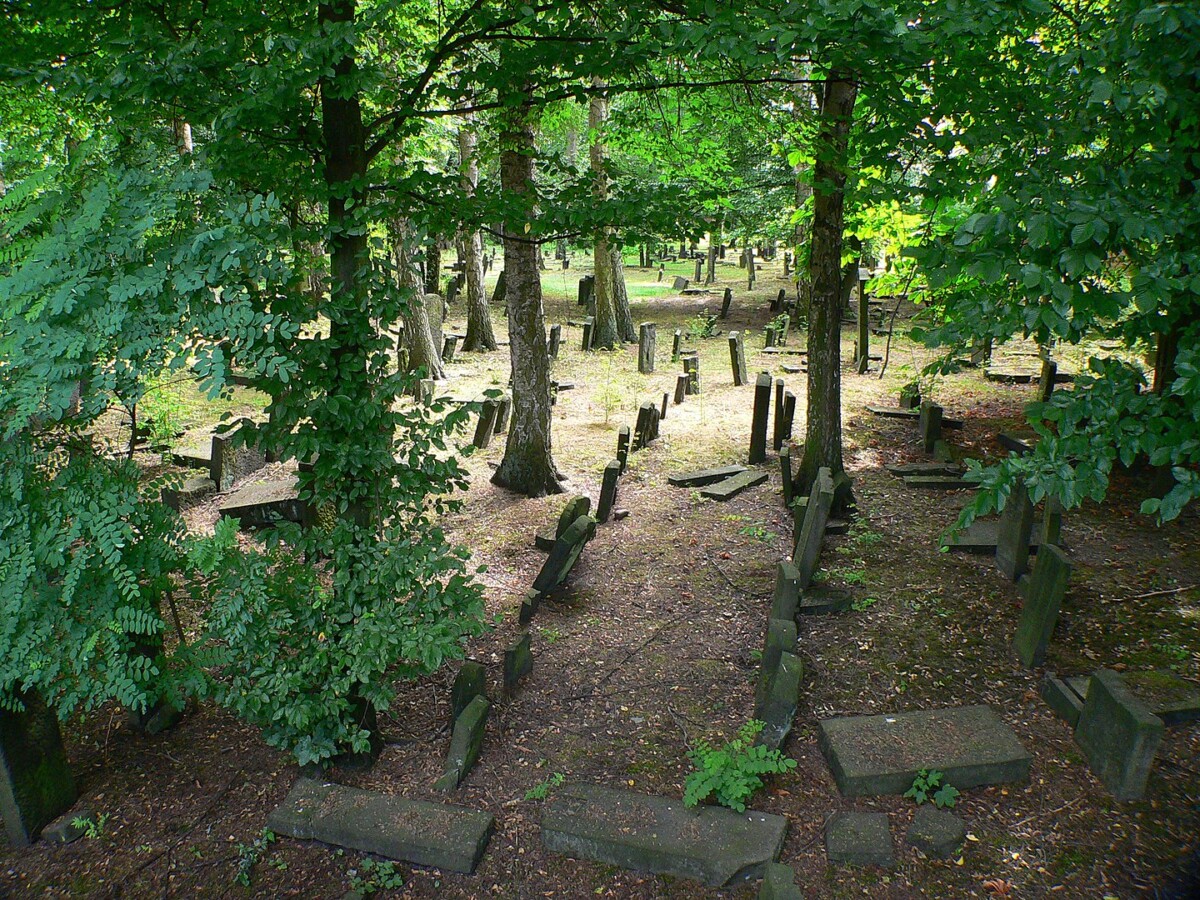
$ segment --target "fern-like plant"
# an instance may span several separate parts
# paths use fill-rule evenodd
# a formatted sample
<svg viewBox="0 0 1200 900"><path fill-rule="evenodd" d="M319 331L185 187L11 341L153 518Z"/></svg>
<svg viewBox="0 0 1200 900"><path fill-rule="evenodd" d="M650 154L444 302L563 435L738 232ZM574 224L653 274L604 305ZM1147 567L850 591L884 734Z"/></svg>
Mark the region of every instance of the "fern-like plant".
<svg viewBox="0 0 1200 900"><path fill-rule="evenodd" d="M784 756L781 751L754 744L755 739L765 726L760 720L751 720L740 728L737 737L718 749L701 738L687 754L698 769L685 780L684 805L692 807L712 796L720 805L742 812L746 810L746 803L763 784L762 775L784 773L796 767L796 761Z"/></svg>

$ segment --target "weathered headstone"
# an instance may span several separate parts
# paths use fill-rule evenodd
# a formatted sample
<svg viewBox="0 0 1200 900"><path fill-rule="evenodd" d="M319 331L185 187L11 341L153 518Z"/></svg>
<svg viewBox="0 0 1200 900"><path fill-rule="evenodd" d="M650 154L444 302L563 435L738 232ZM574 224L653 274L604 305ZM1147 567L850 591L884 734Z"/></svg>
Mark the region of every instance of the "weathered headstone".
<svg viewBox="0 0 1200 900"><path fill-rule="evenodd" d="M899 407L902 409L918 409L921 404L921 396L919 383L914 381L909 383L902 387L899 398Z"/></svg>
<svg viewBox="0 0 1200 900"><path fill-rule="evenodd" d="M583 515L576 519L558 539L532 585L533 589L543 594L550 593L563 584L582 552L585 545L594 535L598 519Z"/></svg>
<svg viewBox="0 0 1200 900"><path fill-rule="evenodd" d="M615 503L619 478L622 470L620 461L612 460L606 465L603 475L601 490L597 507L597 513L596 518L598 522L603 523L607 522Z"/></svg>
<svg viewBox="0 0 1200 900"><path fill-rule="evenodd" d="M1039 401L1045 403L1049 401L1053 393L1056 380L1057 370L1057 364L1050 360L1047 355L1043 360L1038 383L1038 391L1037 396Z"/></svg>
<svg viewBox="0 0 1200 900"><path fill-rule="evenodd" d="M683 403L688 391L691 380L689 375L685 373L677 376L673 402L677 405Z"/></svg>
<svg viewBox="0 0 1200 900"><path fill-rule="evenodd" d="M793 499L793 479L791 453L791 446L786 444L779 449L779 457L782 489L785 506L791 506Z"/></svg>
<svg viewBox="0 0 1200 900"><path fill-rule="evenodd" d="M1057 621L1062 599L1065 593L1071 572L1071 565L1059 548L1049 544L1043 544L1039 549L1013 644L1015 652L1025 666L1032 668L1043 664L1048 644Z"/></svg>
<svg viewBox="0 0 1200 900"><path fill-rule="evenodd" d="M790 315L785 313L779 317L776 327L777 341L777 346L786 346L788 339L791 319Z"/></svg>
<svg viewBox="0 0 1200 900"><path fill-rule="evenodd" d="M736 387L748 383L748 370L746 362L742 332L736 331L731 331L728 336L733 382Z"/></svg>
<svg viewBox="0 0 1200 900"><path fill-rule="evenodd" d="M762 718L758 714L765 698L768 683L779 665L782 652L795 652L797 641L797 627L794 618L772 618L768 619L760 662L760 672L756 689L756 718Z"/></svg>
<svg viewBox="0 0 1200 900"><path fill-rule="evenodd" d="M459 341L458 335L450 334L445 337L443 342L442 357L444 363L453 362Z"/></svg>
<svg viewBox="0 0 1200 900"><path fill-rule="evenodd" d="M1151 767L1164 731L1164 724L1146 705L1131 692L1118 673L1104 668L1094 673L1088 685L1087 696L1075 732L1075 739L1083 751L1093 771L1117 800L1136 800L1143 796Z"/></svg>
<svg viewBox="0 0 1200 900"><path fill-rule="evenodd" d="M675 473L668 476L668 484L677 487L701 487L719 482L746 471L745 466L735 465L707 469Z"/></svg>
<svg viewBox="0 0 1200 900"><path fill-rule="evenodd" d="M631 869L694 879L714 888L755 878L779 855L786 834L787 818L751 810L743 815L722 807L702 805L689 810L679 798L639 794L596 785L568 785L557 790L543 812L541 823L542 840L550 851Z"/></svg>
<svg viewBox="0 0 1200 900"><path fill-rule="evenodd" d="M793 425L796 407L796 396L791 392L785 390L784 397L784 420L781 430L785 440L790 439L793 431Z"/></svg>
<svg viewBox="0 0 1200 900"><path fill-rule="evenodd" d="M74 780L67 761L56 715L37 695L27 692L18 697L26 708L19 713L0 708L0 812L10 844L17 847L27 846L37 839L42 829L71 807L77 798Z"/></svg>
<svg viewBox="0 0 1200 900"><path fill-rule="evenodd" d="M646 323L640 324L639 334L638 372L644 374L654 373L655 368L656 332L655 323Z"/></svg>
<svg viewBox="0 0 1200 900"><path fill-rule="evenodd" d="M786 289L780 288L770 307L770 311L778 313L783 309L786 301Z"/></svg>
<svg viewBox="0 0 1200 900"><path fill-rule="evenodd" d="M695 268L693 281L698 284L701 282L703 275L703 261L698 258L695 261Z"/></svg>
<svg viewBox="0 0 1200 900"><path fill-rule="evenodd" d="M462 663L451 688L451 698L450 721L451 727L467 706L478 696L486 696L486 671L484 666L476 661L467 660Z"/></svg>
<svg viewBox="0 0 1200 900"><path fill-rule="evenodd" d="M160 496L163 504L178 512L210 493L216 491L216 485L209 476L195 476L184 480L175 488L162 488Z"/></svg>
<svg viewBox="0 0 1200 900"><path fill-rule="evenodd" d="M651 402L641 404L634 430L632 448L635 452L645 448L658 437L659 429L659 416L657 407Z"/></svg>
<svg viewBox="0 0 1200 900"><path fill-rule="evenodd" d="M930 858L943 859L952 857L962 845L966 837L966 829L963 820L947 810L936 808L932 805L923 805L918 807L906 835L906 841Z"/></svg>
<svg viewBox="0 0 1200 900"><path fill-rule="evenodd" d="M791 866L773 862L767 864L756 900L803 900L800 890L795 883L795 873Z"/></svg>
<svg viewBox="0 0 1200 900"><path fill-rule="evenodd" d="M241 529L249 529L274 527L280 520L308 524L310 516L309 505L300 499L296 475L288 475L266 482L248 484L228 496L218 506L218 517L239 519Z"/></svg>
<svg viewBox="0 0 1200 900"><path fill-rule="evenodd" d="M769 349L777 346L777 333L775 323L771 323L764 327L764 349Z"/></svg>
<svg viewBox="0 0 1200 900"><path fill-rule="evenodd" d="M769 374L761 373L756 380L752 419L750 446L748 461L751 465L760 464L766 460L767 432L771 395L772 380Z"/></svg>
<svg viewBox="0 0 1200 900"><path fill-rule="evenodd" d="M593 350L593 345L594 319L589 316L582 323L581 349L584 353Z"/></svg>
<svg viewBox="0 0 1200 900"><path fill-rule="evenodd" d="M774 397L774 423L772 441L772 449L777 452L782 448L786 436L784 432L785 422L784 411L785 399L785 388L783 379L776 379Z"/></svg>
<svg viewBox="0 0 1200 900"><path fill-rule="evenodd" d="M498 304L502 306L506 306L506 273L504 269L499 271L490 302L493 306Z"/></svg>
<svg viewBox="0 0 1200 900"><path fill-rule="evenodd" d="M452 805L405 799L398 796L300 778L285 800L268 818L267 827L277 834L304 840L314 840L395 860L467 874L472 873L482 857L494 828L494 818L491 813Z"/></svg>
<svg viewBox="0 0 1200 900"><path fill-rule="evenodd" d="M678 291L685 290L689 285L689 280L681 276L675 276L673 283L673 290Z"/></svg>
<svg viewBox="0 0 1200 900"><path fill-rule="evenodd" d="M436 381L433 379L420 379L417 388L419 402L423 405L428 406L433 403L436 390Z"/></svg>
<svg viewBox="0 0 1200 900"><path fill-rule="evenodd" d="M657 272L656 281L661 283L663 280L665 268L661 263Z"/></svg>
<svg viewBox="0 0 1200 900"><path fill-rule="evenodd" d="M511 692L523 677L533 670L533 660L531 652L531 636L529 632L525 632L504 652L503 667L503 681L505 689Z"/></svg>
<svg viewBox="0 0 1200 900"><path fill-rule="evenodd" d="M1061 546L1061 537L1063 510L1061 502L1057 498L1047 497L1045 507L1040 537L1040 543Z"/></svg>
<svg viewBox="0 0 1200 900"><path fill-rule="evenodd" d="M793 553L793 560L800 577L799 584L802 591L806 590L810 585L820 553L821 544L834 498L834 487L832 475L828 468L822 467L819 471L811 491Z"/></svg>
<svg viewBox="0 0 1200 900"><path fill-rule="evenodd" d="M785 559L778 563L773 601L770 613L771 619L792 620L796 618L800 595L800 573L792 562Z"/></svg>
<svg viewBox="0 0 1200 900"><path fill-rule="evenodd" d="M562 328L561 324L556 323L551 326L549 332L548 345L547 349L550 359L556 359L558 358L561 341Z"/></svg>
<svg viewBox="0 0 1200 900"><path fill-rule="evenodd" d="M720 315L720 319L727 319L732 301L732 289L727 286L724 290Z"/></svg>
<svg viewBox="0 0 1200 900"><path fill-rule="evenodd" d="M1027 571L1033 522L1033 507L1024 483L1018 482L1012 489L1001 517L997 536L996 565L1008 579L1015 582Z"/></svg>
<svg viewBox="0 0 1200 900"><path fill-rule="evenodd" d="M508 394L502 394L496 401L497 408L496 417L493 429L493 434L501 434L506 432L511 414L512 404L512 397Z"/></svg>
<svg viewBox="0 0 1200 900"><path fill-rule="evenodd" d="M237 480L267 465L266 455L255 446L256 433L252 427L243 425L236 433L214 434L211 439L211 465L210 474L219 491L228 491ZM246 443L240 443L244 437Z"/></svg>
<svg viewBox="0 0 1200 900"><path fill-rule="evenodd" d="M942 417L942 407L929 401L923 401L920 406L919 427L923 449L927 453L933 454L937 441L941 439Z"/></svg>
<svg viewBox="0 0 1200 900"><path fill-rule="evenodd" d="M700 371L700 362L698 354L684 355L683 360L684 373L689 377L686 394L691 395L697 395L701 392Z"/></svg>
<svg viewBox="0 0 1200 900"><path fill-rule="evenodd" d="M479 417L472 442L477 449L485 449L489 446L495 427L498 411L498 405L495 400L488 398L481 403Z"/></svg>
<svg viewBox="0 0 1200 900"><path fill-rule="evenodd" d="M577 305L582 306L588 306L594 294L594 289L595 279L594 275L584 275L579 280L577 294Z"/></svg>
<svg viewBox="0 0 1200 900"><path fill-rule="evenodd" d="M892 841L887 814L882 812L854 811L839 811L829 818L825 826L826 847L829 861L836 865L877 866L892 867L895 861Z"/></svg>
<svg viewBox="0 0 1200 900"><path fill-rule="evenodd" d="M623 474L627 467L628 456L630 451L631 439L631 429L626 425L619 428L618 435L616 457L619 467L619 473Z"/></svg>
<svg viewBox="0 0 1200 900"><path fill-rule="evenodd" d="M779 659L765 686L763 700L756 706L756 717L765 723L756 742L771 749L780 749L792 727L798 703L800 687L804 672L802 660L795 654L786 650L780 653Z"/></svg>
<svg viewBox="0 0 1200 900"><path fill-rule="evenodd" d="M479 756L485 734L490 704L486 696L476 695L458 717L454 724L444 773L433 786L436 790L449 791L456 789L473 767Z"/></svg>
<svg viewBox="0 0 1200 900"><path fill-rule="evenodd" d="M701 488L699 492L702 497L723 502L732 499L744 491L767 481L768 477L767 472L757 471L745 471Z"/></svg>

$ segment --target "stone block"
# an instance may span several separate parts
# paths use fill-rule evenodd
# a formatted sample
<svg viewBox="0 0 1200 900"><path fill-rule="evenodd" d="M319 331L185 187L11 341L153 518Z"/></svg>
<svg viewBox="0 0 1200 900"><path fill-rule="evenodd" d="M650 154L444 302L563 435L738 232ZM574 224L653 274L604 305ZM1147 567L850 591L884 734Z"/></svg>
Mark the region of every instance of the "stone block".
<svg viewBox="0 0 1200 900"><path fill-rule="evenodd" d="M1015 582L1027 572L1030 542L1033 530L1033 507L1024 484L1018 484L1013 487L1001 516L997 534L996 565L1008 579Z"/></svg>
<svg viewBox="0 0 1200 900"><path fill-rule="evenodd" d="M1118 800L1140 799L1144 794L1150 770L1164 731L1164 724L1143 702L1134 695L1116 672L1102 669L1094 673L1089 683L1086 699L1075 730L1075 739L1087 758L1092 770Z"/></svg>
<svg viewBox="0 0 1200 900"><path fill-rule="evenodd" d="M404 799L396 796L300 778L283 803L268 816L267 827L277 834L304 840L313 840L394 860L466 874L473 873L485 850L494 828L494 817L489 812L452 805Z"/></svg>
<svg viewBox="0 0 1200 900"><path fill-rule="evenodd" d="M558 539L533 584L532 589L542 594L549 593L563 584L577 561L585 545L594 536L597 520L589 516L580 516Z"/></svg>
<svg viewBox="0 0 1200 900"><path fill-rule="evenodd" d="M804 669L802 661L793 653L785 651L779 655L779 662L767 683L762 702L756 710L756 717L765 723L757 739L757 743L775 749L782 747L794 721Z"/></svg>
<svg viewBox="0 0 1200 900"><path fill-rule="evenodd" d="M779 863L767 863L758 895L756 900L802 900L802 895L795 882L795 874L793 869L789 866Z"/></svg>
<svg viewBox="0 0 1200 900"><path fill-rule="evenodd" d="M215 482L209 476L194 476L186 479L176 488L163 488L161 492L161 501L167 506L178 512L217 490Z"/></svg>
<svg viewBox="0 0 1200 900"><path fill-rule="evenodd" d="M1062 600L1070 577L1071 565L1059 548L1052 545L1044 545L1038 553L1032 576L1025 594L1025 601L1013 643L1013 648L1021 662L1027 667L1037 667L1044 663L1048 644L1056 624Z"/></svg>
<svg viewBox="0 0 1200 900"><path fill-rule="evenodd" d="M1073 728L1077 726L1086 693L1082 695L1076 690L1070 679L1063 679L1051 672L1043 677L1040 687L1040 694L1055 713Z"/></svg>
<svg viewBox="0 0 1200 900"><path fill-rule="evenodd" d="M766 472L744 471L716 483L701 488L700 493L703 497L723 502L731 499L748 489L759 485L769 480Z"/></svg>
<svg viewBox="0 0 1200 900"><path fill-rule="evenodd" d="M829 469L822 467L819 471L811 491L794 549L793 560L800 576L799 586L802 591L808 588L815 571L827 522L834 498L834 489L832 475Z"/></svg>
<svg viewBox="0 0 1200 900"><path fill-rule="evenodd" d="M262 468L267 462L265 453L254 445L255 431L251 426L243 426L236 431L224 435L214 434L211 439L211 460L210 477L220 491L228 491L237 480ZM239 443L244 439L247 443Z"/></svg>
<svg viewBox="0 0 1200 900"><path fill-rule="evenodd" d="M307 522L307 505L300 500L296 477L292 474L271 481L248 484L226 497L218 507L218 516L238 519L242 529L274 527L280 521L303 523Z"/></svg>
<svg viewBox="0 0 1200 900"><path fill-rule="evenodd" d="M761 372L756 379L752 418L750 445L748 461L751 465L760 464L766 460L768 418L770 412L772 381L770 375Z"/></svg>
<svg viewBox="0 0 1200 900"><path fill-rule="evenodd" d="M673 486L680 487L701 487L722 481L747 470L745 466L736 465L678 473L668 476L668 483Z"/></svg>
<svg viewBox="0 0 1200 900"><path fill-rule="evenodd" d="M18 697L26 708L19 713L0 708L0 815L10 844L16 847L27 846L37 839L43 828L70 808L77 798L73 776L67 761L56 715L36 694L24 693Z"/></svg>
<svg viewBox="0 0 1200 900"><path fill-rule="evenodd" d="M795 619L800 596L799 579L799 572L791 561L786 559L780 561L777 566L775 589L769 618L789 621Z"/></svg>
<svg viewBox="0 0 1200 900"><path fill-rule="evenodd" d="M1024 781L1028 776L1031 757L1008 726L986 704L881 715L826 719L819 722L819 741L840 790L846 796L901 794L908 790L920 769L937 770L944 774L946 782L961 790L983 785Z"/></svg>
<svg viewBox="0 0 1200 900"><path fill-rule="evenodd" d="M548 850L625 868L696 880L715 888L760 877L768 864L777 858L785 838L787 821L784 817L752 811L742 814L724 808L704 805L686 809L681 799L641 794L594 785L570 785L559 789L544 809L541 824L542 839Z"/></svg>
<svg viewBox="0 0 1200 900"><path fill-rule="evenodd" d="M514 689L521 679L533 670L533 660L531 652L531 635L526 631L504 652L503 673L504 688L510 691Z"/></svg>
<svg viewBox="0 0 1200 900"><path fill-rule="evenodd" d="M619 477L622 472L622 466L620 460L612 460L607 464L603 473L601 489L597 507L596 521L600 523L607 522L616 500L618 488Z"/></svg>
<svg viewBox="0 0 1200 900"><path fill-rule="evenodd" d="M801 593L796 615L820 615L840 613L851 607L854 597L850 592L821 585L811 585Z"/></svg>
<svg viewBox="0 0 1200 900"><path fill-rule="evenodd" d="M887 814L880 812L840 811L830 817L825 826L826 847L829 861L836 865L877 866L890 867L895 863L892 841Z"/></svg>
<svg viewBox="0 0 1200 900"><path fill-rule="evenodd" d="M952 857L964 841L966 836L965 825L961 818L947 810L942 810L930 805L921 805L917 809L906 833L906 841L928 857L942 859Z"/></svg>
<svg viewBox="0 0 1200 900"><path fill-rule="evenodd" d="M475 698L481 696L486 697L486 668L480 663L475 661L467 660L462 663L453 683L451 693L450 725L452 727L462 713Z"/></svg>
<svg viewBox="0 0 1200 900"><path fill-rule="evenodd" d="M485 735L490 705L485 696L476 695L457 718L454 724L444 775L434 784L435 789L449 791L456 789L473 767L478 758Z"/></svg>

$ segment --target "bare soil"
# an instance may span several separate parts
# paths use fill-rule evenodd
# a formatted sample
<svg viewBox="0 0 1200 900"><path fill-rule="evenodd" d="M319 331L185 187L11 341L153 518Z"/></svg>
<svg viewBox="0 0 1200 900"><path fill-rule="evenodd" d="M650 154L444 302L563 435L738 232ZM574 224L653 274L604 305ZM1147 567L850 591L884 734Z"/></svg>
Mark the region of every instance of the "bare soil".
<svg viewBox="0 0 1200 900"><path fill-rule="evenodd" d="M938 552L938 538L967 499L966 493L911 490L882 466L922 459L914 424L866 414L867 404L891 405L926 357L904 338L901 315L885 377L843 373L846 464L855 481L859 514L849 534L825 539L818 578L854 592L855 610L800 622L800 650L806 671L799 713L785 751L800 763L754 798L753 807L791 820L781 861L793 866L805 897L1136 897L1165 882L1200 833L1200 724L1168 730L1144 801L1118 804L1091 774L1070 734L1037 695L1041 671L1023 670L1010 650L1021 598L987 557ZM517 610L544 557L533 546L534 533L554 523L566 496L527 500L499 490L487 480L503 452L503 438L467 460L473 484L448 530L482 564L494 629L468 647L468 656L487 664L494 707L481 760L449 801L494 812L498 829L475 876L396 866L406 884L379 897L751 897L757 885L719 893L696 884L557 856L542 848L537 825L543 801L524 798L552 775L679 797L691 766L685 752L697 738L727 739L748 719L776 566L794 540L774 454L767 461L771 481L721 505L666 484L669 472L746 461L753 386L733 387L725 336L684 342L701 351L702 394L668 410L659 442L632 456L616 503L629 517L601 526L560 595L543 605L532 626L535 668L511 697L499 685L503 650L518 637ZM296 765L227 713L206 705L158 738L137 737L114 708L72 723L64 730L86 808L107 816L101 835L66 846L0 851L0 897L340 897L349 889L362 855L280 837L260 854L249 888L234 884L240 861L299 773ZM1067 513L1063 539L1075 568L1045 669L1076 675L1104 666L1127 671L1166 668L1195 680L1200 672L1200 532L1195 509L1160 529L1136 511L1151 484L1150 475L1121 473L1106 503ZM546 272L547 321L565 323L556 378L576 384L555 405L555 456L573 491L597 496L603 465L614 456L618 426L633 424L639 403L672 393L679 364L669 362L672 332L705 308L716 312L726 282L735 288L734 312L719 327L746 331L750 369L780 375L799 397L795 439L803 440L805 377L781 373L796 357L760 354L770 300L782 284L777 262L767 264L753 293L745 291L744 271L730 264L708 295L680 295L668 289L673 274L690 275L691 262L670 266L661 287L650 270L628 269L635 320L658 322L658 372L638 376L636 347L585 355L578 347L577 258L568 272ZM991 703L1035 757L1029 784L965 790L957 806L970 834L959 858L927 860L902 841L916 806L900 797L841 798L814 739L822 717ZM404 686L383 721L388 746L368 772L333 771L337 781L414 798L447 800L433 789L447 749L449 689L456 666ZM933 396L966 427L946 436L959 457L997 458L996 433L1019 425L1034 386L990 384L975 370L940 381ZM888 813L899 861L893 870L830 867L824 854L823 827L830 814L846 808ZM445 392L466 399L507 381L509 360L503 349L496 354L462 354L449 366ZM212 528L217 500L212 498L187 511L191 528ZM842 359L849 359L854 335L846 326ZM461 304L450 318L462 331ZM505 320L493 310L502 340Z"/></svg>

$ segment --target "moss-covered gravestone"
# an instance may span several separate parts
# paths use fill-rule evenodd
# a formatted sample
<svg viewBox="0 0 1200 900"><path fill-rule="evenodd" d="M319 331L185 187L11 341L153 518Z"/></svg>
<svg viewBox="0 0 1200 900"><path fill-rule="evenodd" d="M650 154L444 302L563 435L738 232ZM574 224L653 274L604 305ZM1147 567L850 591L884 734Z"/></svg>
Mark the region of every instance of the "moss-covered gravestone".
<svg viewBox="0 0 1200 900"><path fill-rule="evenodd" d="M832 475L828 468L822 467L819 471L811 492L794 550L793 560L799 574L799 585L801 592L809 587L820 554L820 550L834 497L834 487Z"/></svg>
<svg viewBox="0 0 1200 900"><path fill-rule="evenodd" d="M56 717L40 698L30 693L19 697L26 708L21 713L0 709L0 812L10 844L20 847L28 845L37 839L41 829L71 807L77 797L74 781L67 762Z"/></svg>
<svg viewBox="0 0 1200 900"><path fill-rule="evenodd" d="M1057 620L1062 600L1070 577L1071 565L1058 547L1048 544L1042 546L1039 550L1013 644L1014 650L1024 665L1031 668L1042 665L1045 660L1048 644Z"/></svg>
<svg viewBox="0 0 1200 900"><path fill-rule="evenodd" d="M543 594L551 592L562 584L566 579L586 544L595 533L597 520L585 515L579 517L562 535L558 540L534 582L533 589Z"/></svg>
<svg viewBox="0 0 1200 900"><path fill-rule="evenodd" d="M436 789L444 791L454 790L468 774L478 758L485 734L490 704L486 697L477 694L457 718L454 725L444 773L435 784Z"/></svg>
<svg viewBox="0 0 1200 900"><path fill-rule="evenodd" d="M997 535L996 565L1009 580L1016 581L1027 571L1033 525L1033 507L1024 484L1019 483L1013 488L1001 517Z"/></svg>
<svg viewBox="0 0 1200 900"><path fill-rule="evenodd" d="M453 684L451 692L451 727L463 711L478 696L486 696L486 671L484 666L477 661L465 660L461 666Z"/></svg>
<svg viewBox="0 0 1200 900"><path fill-rule="evenodd" d="M1116 672L1102 669L1093 674L1087 690L1087 696L1075 732L1075 739L1084 752L1093 771L1118 800L1140 799L1143 795L1156 752L1163 736L1164 724L1141 700L1134 695Z"/></svg>

